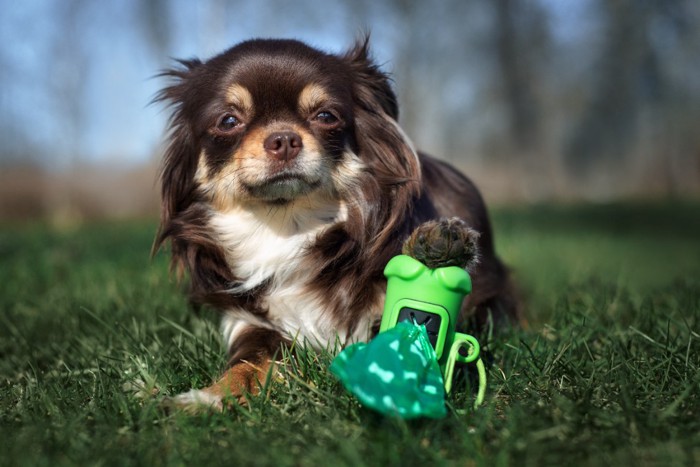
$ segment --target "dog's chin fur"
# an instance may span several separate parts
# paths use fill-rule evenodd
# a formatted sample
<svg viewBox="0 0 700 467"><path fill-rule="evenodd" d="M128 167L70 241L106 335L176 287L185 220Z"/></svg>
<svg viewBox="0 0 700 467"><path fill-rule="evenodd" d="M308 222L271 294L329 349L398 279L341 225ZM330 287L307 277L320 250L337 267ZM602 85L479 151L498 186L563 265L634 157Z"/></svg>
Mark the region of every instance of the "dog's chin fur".
<svg viewBox="0 0 700 467"><path fill-rule="evenodd" d="M155 247L170 241L174 268L189 272L191 300L220 309L223 315L222 329L229 352L229 368L222 379L200 394L192 392L178 400L184 404L199 400L206 405L220 407L221 393L237 394L256 389L246 378L258 367L271 361L281 344L298 341L321 349L369 339L377 329L382 310L386 284L382 273L387 260L400 252L401 243L416 226L433 218L459 216L480 233L481 260L474 274L474 291L464 305L462 325L471 317L483 322L487 316L516 318L516 308L505 269L494 254L489 222L481 196L469 180L446 164L416 152L399 125L396 98L385 75L370 61L366 39L341 56L326 54L295 41L257 40L245 42L206 62L182 61L183 67L163 73L175 81L157 97L173 106L170 139L162 167L162 216ZM266 142L277 131L293 132L304 145L294 158L281 158ZM216 122L230 107L242 123L232 131ZM334 119L317 109L331 109Z"/></svg>

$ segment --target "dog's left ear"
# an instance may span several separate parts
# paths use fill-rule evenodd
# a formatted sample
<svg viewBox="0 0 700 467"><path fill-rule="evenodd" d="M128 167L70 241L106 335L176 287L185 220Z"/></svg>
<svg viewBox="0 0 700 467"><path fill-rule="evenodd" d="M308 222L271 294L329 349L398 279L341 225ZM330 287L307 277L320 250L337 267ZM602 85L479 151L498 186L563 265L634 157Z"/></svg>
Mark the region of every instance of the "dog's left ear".
<svg viewBox="0 0 700 467"><path fill-rule="evenodd" d="M385 253L395 251L405 235L410 234L405 225L406 213L411 211L421 192L421 170L419 157L410 141L398 124L398 105L396 96L391 87L388 75L382 72L370 58L367 36L341 57L349 71L354 103L354 120L357 145L357 153L371 177L365 177L354 197L366 200L356 223L367 241L363 247L369 257L376 258L378 263L385 264L389 259Z"/></svg>
<svg viewBox="0 0 700 467"><path fill-rule="evenodd" d="M360 104L367 109L376 109L377 103L385 113L394 120L398 121L398 105L396 96L391 87L389 76L380 70L370 57L369 43L370 37L366 35L341 57L350 67L355 78L356 88L356 97Z"/></svg>

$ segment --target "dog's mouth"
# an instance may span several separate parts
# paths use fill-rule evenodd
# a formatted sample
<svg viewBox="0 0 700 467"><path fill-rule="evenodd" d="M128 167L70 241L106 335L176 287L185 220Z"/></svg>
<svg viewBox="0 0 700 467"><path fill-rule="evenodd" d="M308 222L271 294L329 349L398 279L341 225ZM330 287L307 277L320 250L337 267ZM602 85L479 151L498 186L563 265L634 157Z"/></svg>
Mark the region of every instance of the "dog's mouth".
<svg viewBox="0 0 700 467"><path fill-rule="evenodd" d="M275 204L283 204L310 193L319 187L321 183L319 180L299 171L286 170L270 176L259 182L252 183L248 182L243 185L247 192L254 198L267 202Z"/></svg>

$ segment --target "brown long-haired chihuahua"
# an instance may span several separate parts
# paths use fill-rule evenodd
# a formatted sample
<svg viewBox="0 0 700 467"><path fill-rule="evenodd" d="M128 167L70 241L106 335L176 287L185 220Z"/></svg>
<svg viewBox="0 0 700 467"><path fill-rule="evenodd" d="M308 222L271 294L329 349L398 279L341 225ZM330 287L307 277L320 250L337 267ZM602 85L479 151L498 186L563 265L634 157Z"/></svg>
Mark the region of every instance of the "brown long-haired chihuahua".
<svg viewBox="0 0 700 467"><path fill-rule="evenodd" d="M241 401L262 382L279 347L294 340L317 347L368 340L379 327L386 284L382 271L388 260L400 252L401 244L415 227L428 220L457 216L479 233L480 263L472 272L473 292L464 303L463 322L482 322L488 316L517 319L517 308L506 270L494 253L491 228L482 198L472 182L447 164L416 151L398 124L398 105L388 77L370 60L366 38L342 55L327 54L294 40L252 40L244 42L205 62L197 60L181 61L181 67L163 73L173 81L156 98L172 105L169 141L162 168L162 215L155 248L170 241L174 266L189 273L192 300L222 310L222 327L230 364L221 379L207 388L180 394L173 402L185 406L201 404L221 409L223 398L228 395Z"/></svg>

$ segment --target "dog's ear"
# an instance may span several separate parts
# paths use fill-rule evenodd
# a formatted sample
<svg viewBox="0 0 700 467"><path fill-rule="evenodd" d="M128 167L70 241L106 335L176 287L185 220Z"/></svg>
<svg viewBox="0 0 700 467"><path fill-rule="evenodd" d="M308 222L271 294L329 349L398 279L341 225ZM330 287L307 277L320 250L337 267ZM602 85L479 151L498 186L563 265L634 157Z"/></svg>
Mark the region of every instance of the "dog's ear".
<svg viewBox="0 0 700 467"><path fill-rule="evenodd" d="M389 76L380 70L378 66L372 61L369 46L370 35L366 35L355 43L353 47L344 54L342 58L349 66L352 71L356 85L356 98L361 105L376 109L378 105L391 119L398 120L398 105L396 96L391 87Z"/></svg>
<svg viewBox="0 0 700 467"><path fill-rule="evenodd" d="M195 75L202 65L198 59L183 61L179 61L182 67L161 72L158 76L170 78L173 82L157 94L153 102L164 102L173 111L169 120L168 144L162 162L160 175L161 201L161 212L160 227L153 247L154 253L170 235L170 226L173 218L186 209L192 201L194 186L194 175L196 170L199 153L188 114L188 104L187 97Z"/></svg>
<svg viewBox="0 0 700 467"><path fill-rule="evenodd" d="M421 192L421 169L418 155L410 141L398 124L398 106L396 96L391 88L389 77L378 68L370 58L367 35L342 57L350 70L353 87L355 134L360 157L372 176L365 178L356 196L365 199L360 221L355 223L365 234L367 254L385 262L389 259L384 257L386 252L393 252L399 245L399 237L403 238L410 233L404 223ZM389 247L390 242L397 244Z"/></svg>

